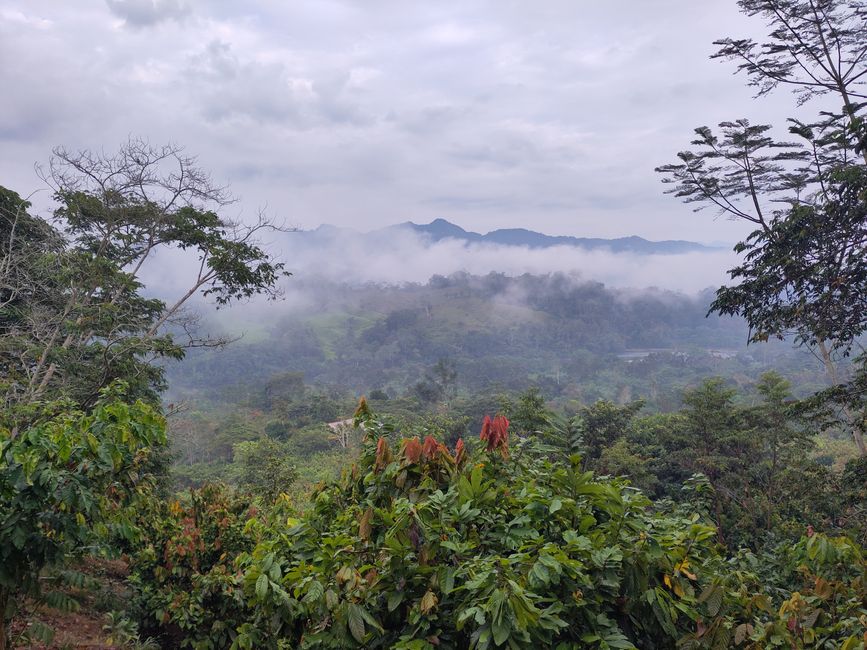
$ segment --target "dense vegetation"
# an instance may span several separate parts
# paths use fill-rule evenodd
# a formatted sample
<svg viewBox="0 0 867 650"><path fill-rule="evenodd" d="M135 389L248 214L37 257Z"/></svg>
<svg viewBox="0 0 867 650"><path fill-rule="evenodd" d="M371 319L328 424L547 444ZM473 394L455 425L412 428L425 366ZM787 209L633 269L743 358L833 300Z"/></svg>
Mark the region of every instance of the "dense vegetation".
<svg viewBox="0 0 867 650"><path fill-rule="evenodd" d="M370 415L364 403L356 416L366 435L360 457L339 482L321 490L302 518L294 518L280 501L263 513L250 500L212 487L193 493L188 502L160 506L159 527L144 529L133 564L145 615L156 631L200 648L241 647L537 648L671 648L679 640L693 648L793 646L834 639L844 647L860 647L865 593L864 560L858 545L847 538L809 532L798 542L724 559L715 541L718 530L701 519L702 481L695 486L693 503L655 505L623 480L599 478L581 468L581 457L526 437L510 448L508 419L487 420L477 445L460 439L451 450L434 438L402 438Z"/></svg>
<svg viewBox="0 0 867 650"><path fill-rule="evenodd" d="M660 169L682 199L718 208L757 227L737 248L744 256L710 306L725 318L700 319L704 304L674 296L629 297L559 277L434 277L426 286L335 288L319 322L294 317L228 355L198 354L175 376L174 396L195 400L195 407L162 403L167 365L193 348L221 346L227 339L200 336L186 308L197 294L223 305L260 294L276 297L283 268L255 242L267 219L245 228L221 217L229 198L180 149L130 141L115 155L57 150L47 173L57 206L52 219L32 214L29 202L0 187L0 385L0 648L52 637L39 618L47 608L73 610L94 581L85 559L115 557L127 568L125 610L109 612L105 628L114 645L144 648L600 648L810 648L864 650L867 645L867 451L864 446L867 359L862 352L867 291L867 130L863 121L867 9L859 0L740 0L742 11L772 24L767 44L724 38L718 57L736 60L762 94L788 84L806 101L817 94L837 98L842 108L790 129L806 144L780 143L746 120L722 123L720 136L701 126L692 150ZM167 249L196 258L188 288L165 300L144 293L143 269ZM714 354L744 331L753 343L781 339L772 354ZM824 386L803 358L779 352L789 341L816 356L827 378ZM616 354L633 347L672 348L624 360Z"/></svg>
<svg viewBox="0 0 867 650"><path fill-rule="evenodd" d="M460 274L434 278L424 285L336 285L323 281L293 281L290 304L302 303L281 318L262 319L260 311L245 319L238 309L208 324L228 337L242 330L243 338L221 352L194 350L183 363L170 368L171 399L206 398L225 387L221 397L237 401L245 394L251 398L261 384L282 373L301 372L308 383L346 389L358 393L379 389L391 395L406 393L406 387L420 382L443 359L456 367L454 388L465 393L492 389L523 390L532 382L552 397L572 394L586 401L600 397L615 398L621 389L648 396L659 408L674 408L679 402L678 388L709 374L758 376L762 369L779 368L798 377L804 391L811 392L821 380L814 357L792 351L789 345L772 343L747 350L748 330L741 319L706 317L711 291L694 297L652 290L631 294L562 275L508 277L499 273L482 277Z"/></svg>

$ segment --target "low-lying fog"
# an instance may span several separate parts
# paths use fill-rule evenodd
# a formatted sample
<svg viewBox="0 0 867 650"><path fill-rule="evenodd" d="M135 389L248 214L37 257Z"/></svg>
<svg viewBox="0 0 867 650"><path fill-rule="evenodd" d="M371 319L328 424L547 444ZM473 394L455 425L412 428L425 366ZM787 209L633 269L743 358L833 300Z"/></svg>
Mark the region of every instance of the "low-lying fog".
<svg viewBox="0 0 867 650"><path fill-rule="evenodd" d="M325 237L309 238L303 233L278 233L265 243L293 275L282 283L288 295L300 281L320 279L343 284L381 283L386 284L425 283L434 275L446 276L463 271L477 276L499 271L508 275L563 273L581 281L600 281L610 288L639 290L650 287L692 295L708 288L716 288L727 281L727 271L737 260L736 254L728 250L713 250L675 254L650 254L616 253L602 249L591 250L569 246L538 248L466 242L450 239L431 242L414 232L391 230L379 240L366 235L357 236L348 231L336 231ZM165 252L147 271L145 281L150 290L160 295L171 294L186 288L188 277L196 270L197 262L178 251Z"/></svg>

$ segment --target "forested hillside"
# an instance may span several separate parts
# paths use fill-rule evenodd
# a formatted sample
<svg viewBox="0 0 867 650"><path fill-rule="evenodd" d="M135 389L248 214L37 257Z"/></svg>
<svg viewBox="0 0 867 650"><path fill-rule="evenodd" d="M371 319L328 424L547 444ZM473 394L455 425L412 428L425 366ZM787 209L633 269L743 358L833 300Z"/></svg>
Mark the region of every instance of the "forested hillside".
<svg viewBox="0 0 867 650"><path fill-rule="evenodd" d="M500 273L481 277L459 274L448 277L436 276L424 285L333 284L323 280L293 280L286 309L276 304L270 312L235 310L209 324L210 330L242 338L224 350L192 352L183 363L169 366L173 395L197 389L211 396L224 387L264 381L279 373L302 372L307 382L364 393L377 388L402 395L442 358L457 368L456 385L475 391L497 388L521 391L533 383L552 396L579 389L590 399L615 396L619 390L654 392L643 380L656 369L678 368L683 380L671 386L675 391L704 374L754 374L757 368L782 367L812 388L821 368L809 354L793 352L790 343L747 347L748 329L741 319L706 315L713 292L690 296L651 289L624 291L562 275L510 277ZM656 389L666 390L671 381L665 380Z"/></svg>

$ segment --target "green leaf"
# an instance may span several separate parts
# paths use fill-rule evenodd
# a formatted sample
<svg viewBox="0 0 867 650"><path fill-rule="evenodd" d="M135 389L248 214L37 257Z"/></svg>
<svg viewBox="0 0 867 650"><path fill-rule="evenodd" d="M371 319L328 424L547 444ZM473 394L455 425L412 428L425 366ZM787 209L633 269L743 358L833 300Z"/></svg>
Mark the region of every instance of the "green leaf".
<svg viewBox="0 0 867 650"><path fill-rule="evenodd" d="M80 608L80 603L69 595L59 591L51 591L43 594L42 600L50 607L63 612L77 612Z"/></svg>
<svg viewBox="0 0 867 650"><path fill-rule="evenodd" d="M387 603L387 608L389 612L393 612L404 600L404 596L403 592L393 592L388 596Z"/></svg>
<svg viewBox="0 0 867 650"><path fill-rule="evenodd" d="M723 589L721 585L714 583L705 588L698 598L698 603L705 603L710 616L716 616L719 612L722 604L723 594Z"/></svg>
<svg viewBox="0 0 867 650"><path fill-rule="evenodd" d="M263 573L259 577L256 582L255 589L256 596L261 600L264 600L267 595L269 587L269 580L267 575Z"/></svg>
<svg viewBox="0 0 867 650"><path fill-rule="evenodd" d="M363 607L359 607L361 612L362 617L367 624L381 632L385 632L383 628L377 620Z"/></svg>
<svg viewBox="0 0 867 650"><path fill-rule="evenodd" d="M511 632L511 627L505 617L500 617L499 619L492 622L492 631L494 643L498 646L504 644L509 637Z"/></svg>
<svg viewBox="0 0 867 650"><path fill-rule="evenodd" d="M365 630L364 617L360 606L354 603L350 603L348 606L348 626L353 638L360 643L363 643L365 636Z"/></svg>
<svg viewBox="0 0 867 650"><path fill-rule="evenodd" d="M443 594L449 594L454 589L455 575L455 567L448 567L442 575L441 573L440 587Z"/></svg>
<svg viewBox="0 0 867 650"><path fill-rule="evenodd" d="M19 550L23 548L27 540L27 532L22 528L17 526L13 529L11 537L13 545Z"/></svg>
<svg viewBox="0 0 867 650"><path fill-rule="evenodd" d="M51 627L37 620L33 620L29 625L27 631L29 636L45 644L50 644L53 642L55 635L55 630Z"/></svg>
<svg viewBox="0 0 867 650"><path fill-rule="evenodd" d="M315 580L310 583L310 584L302 601L310 603L318 601L324 594L324 587L319 581Z"/></svg>

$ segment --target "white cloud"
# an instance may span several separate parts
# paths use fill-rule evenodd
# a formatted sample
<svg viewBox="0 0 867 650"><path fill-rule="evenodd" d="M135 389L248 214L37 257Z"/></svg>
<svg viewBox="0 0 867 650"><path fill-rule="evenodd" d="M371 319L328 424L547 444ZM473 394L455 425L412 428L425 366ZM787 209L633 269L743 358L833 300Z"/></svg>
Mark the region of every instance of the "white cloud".
<svg viewBox="0 0 867 650"><path fill-rule="evenodd" d="M454 23L446 23L432 26L424 31L423 35L423 39L439 46L456 46L465 45L477 41L480 37L480 32L465 25Z"/></svg>

